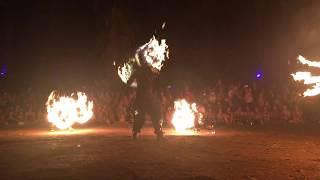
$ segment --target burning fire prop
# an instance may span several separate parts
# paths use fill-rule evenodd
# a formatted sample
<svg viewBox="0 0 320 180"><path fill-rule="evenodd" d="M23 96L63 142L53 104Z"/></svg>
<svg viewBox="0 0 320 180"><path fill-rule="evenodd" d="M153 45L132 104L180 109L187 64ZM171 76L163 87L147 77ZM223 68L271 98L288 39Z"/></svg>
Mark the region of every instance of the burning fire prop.
<svg viewBox="0 0 320 180"><path fill-rule="evenodd" d="M162 39L159 41L153 36L148 43L145 44L138 48L136 51L134 58L130 58L128 62L124 63L123 67L118 66L118 74L121 79L124 83L128 83L127 82L135 70L134 65L142 66L142 64L146 64L158 71L161 71L164 61L169 58L169 51L168 46L165 39Z"/></svg>
<svg viewBox="0 0 320 180"><path fill-rule="evenodd" d="M175 109L172 120L172 123L177 132L182 132L195 127L195 120L198 120L198 122L201 122L202 114L198 111L196 103L189 104L185 99L181 99L174 102L174 107Z"/></svg>
<svg viewBox="0 0 320 180"><path fill-rule="evenodd" d="M293 74L291 74L295 81L303 81L304 84L308 85L312 85L312 87L306 90L303 94L305 96L314 96L320 94L320 76L312 76L311 72L297 72ZM303 56L299 55L298 58L299 62L303 64L305 64L311 67L315 67L320 68L320 62L307 60Z"/></svg>
<svg viewBox="0 0 320 180"><path fill-rule="evenodd" d="M135 55L135 57L139 65L141 65L142 61L144 61L149 65L159 71L161 71L161 69L163 65L163 63L169 56L168 46L165 39L162 39L160 42L153 36L148 43L147 43L139 48L138 49ZM143 60L142 60L139 58L139 54L142 54L143 56Z"/></svg>
<svg viewBox="0 0 320 180"><path fill-rule="evenodd" d="M87 96L83 93L81 92L77 92L77 98L74 98L74 94L70 94L72 95L70 97L66 96L60 96L56 95L54 91L49 95L47 102L46 101L47 110L48 116L47 114L48 121L58 128L59 129L66 129L71 128L74 123L78 123L82 124L85 123L91 119L93 115L93 102L87 100Z"/></svg>
<svg viewBox="0 0 320 180"><path fill-rule="evenodd" d="M121 80L126 84L127 84L127 82L133 73L134 71L134 67L135 59L133 58L134 59L129 59L129 61L125 63L124 64L121 68L119 65L118 70L118 74Z"/></svg>

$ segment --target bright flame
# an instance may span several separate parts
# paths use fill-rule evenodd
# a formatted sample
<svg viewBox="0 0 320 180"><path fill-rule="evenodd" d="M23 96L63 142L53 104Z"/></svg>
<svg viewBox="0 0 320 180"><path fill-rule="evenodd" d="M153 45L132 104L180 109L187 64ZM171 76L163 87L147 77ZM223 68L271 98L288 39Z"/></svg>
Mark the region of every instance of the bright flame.
<svg viewBox="0 0 320 180"><path fill-rule="evenodd" d="M169 58L169 51L168 46L165 39L161 39L160 42L153 36L148 43L145 44L140 47L136 50L134 58L130 58L128 62L124 63L123 67L118 66L118 74L122 81L127 84L127 83L129 79L132 75L135 69L134 68L134 64L141 66L145 63L147 64L158 71L161 71L164 61ZM165 23L163 26L164 27Z"/></svg>
<svg viewBox="0 0 320 180"><path fill-rule="evenodd" d="M301 62L303 64L307 64L308 66L315 67L320 67L320 62L308 60L303 57L304 56L299 55L298 58L299 62Z"/></svg>
<svg viewBox="0 0 320 180"><path fill-rule="evenodd" d="M192 103L191 106L185 99L181 99L174 102L174 107L175 109L172 120L172 123L176 130L176 131L181 132L194 127L195 119L196 119L196 115L198 112L197 108L196 103Z"/></svg>
<svg viewBox="0 0 320 180"><path fill-rule="evenodd" d="M122 81L127 84L128 81L132 75L134 71L133 65L134 63L134 59L129 59L129 61L125 63L124 64L121 68L119 65L118 70L118 74Z"/></svg>
<svg viewBox="0 0 320 180"><path fill-rule="evenodd" d="M291 74L295 81L303 81L304 84L308 85L312 85L312 87L306 90L303 94L305 96L314 96L320 94L320 76L311 76L313 75L309 72L297 72L293 74ZM298 59L300 63L305 64L312 67L320 67L320 62L312 61L306 59L302 56L300 55L299 54Z"/></svg>
<svg viewBox="0 0 320 180"><path fill-rule="evenodd" d="M158 70L160 72L164 61L169 58L169 51L168 46L165 39L161 39L160 43L154 36L153 36L148 43L145 44L138 49L135 56L139 63L141 64L141 59L140 61L139 56L140 52L143 56L144 61L154 68Z"/></svg>
<svg viewBox="0 0 320 180"><path fill-rule="evenodd" d="M48 121L58 128L61 129L66 129L71 128L74 123L78 123L82 124L85 123L91 119L93 115L93 102L87 100L87 96L83 93L81 92L77 92L77 98L72 98L73 94L72 93L71 97L65 96L58 97L53 90L49 96L46 104L47 106L47 110L48 116L47 114Z"/></svg>

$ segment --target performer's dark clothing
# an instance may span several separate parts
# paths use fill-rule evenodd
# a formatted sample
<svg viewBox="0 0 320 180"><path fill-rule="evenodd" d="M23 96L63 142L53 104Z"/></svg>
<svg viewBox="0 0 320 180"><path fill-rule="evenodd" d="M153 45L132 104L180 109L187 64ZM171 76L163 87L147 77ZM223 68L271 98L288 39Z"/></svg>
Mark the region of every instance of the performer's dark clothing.
<svg viewBox="0 0 320 180"><path fill-rule="evenodd" d="M153 91L153 81L155 74L151 71L150 67L142 67L136 71L134 76L132 77L136 79L138 85L136 93L136 99L134 105L134 106L137 111L137 113L134 119L133 128L133 132L135 133L139 133L144 123L146 114L148 114L151 118L156 135L162 133L160 121L161 117L161 105L159 99L155 94Z"/></svg>

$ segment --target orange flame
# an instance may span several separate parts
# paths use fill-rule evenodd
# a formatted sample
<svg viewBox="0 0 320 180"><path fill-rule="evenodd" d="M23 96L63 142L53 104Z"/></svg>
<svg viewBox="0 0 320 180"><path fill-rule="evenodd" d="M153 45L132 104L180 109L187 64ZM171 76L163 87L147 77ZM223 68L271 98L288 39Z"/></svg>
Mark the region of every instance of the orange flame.
<svg viewBox="0 0 320 180"><path fill-rule="evenodd" d="M185 99L181 99L174 102L174 106L175 110L173 115L172 122L173 125L177 132L182 132L195 126L194 122L195 124L196 115L198 112L196 103L189 104Z"/></svg>
<svg viewBox="0 0 320 180"><path fill-rule="evenodd" d="M311 72L300 72L302 71L291 74L295 81L303 81L304 84L308 85L312 85L312 87L306 90L303 94L305 96L314 96L320 94L320 76L312 76ZM298 58L299 62L303 64L305 64L311 67L320 67L320 62L307 60L303 56L299 55Z"/></svg>
<svg viewBox="0 0 320 180"><path fill-rule="evenodd" d="M149 42L143 45L137 49L134 58L129 58L129 60L121 66L118 67L118 74L121 79L124 83L127 83L134 71L134 64L136 64L141 67L142 63L146 63L150 66L157 71L161 71L164 61L169 58L169 51L168 46L165 39L161 39L160 42L153 36L149 41ZM140 55L142 55L144 59L140 59ZM165 23L163 26L164 27Z"/></svg>
<svg viewBox="0 0 320 180"><path fill-rule="evenodd" d="M59 129L66 129L71 128L74 123L78 123L82 124L85 123L91 119L93 115L93 102L87 100L87 96L83 93L81 92L77 92L77 98L72 98L73 94L72 93L71 97L65 96L58 97L53 90L49 96L46 104L47 106L47 115L48 121L58 128Z"/></svg>
<svg viewBox="0 0 320 180"><path fill-rule="evenodd" d="M165 39L161 39L160 43L154 36L153 36L148 43L145 44L138 49L136 54L136 58L139 64L141 61L138 56L140 52L141 52L144 57L144 60L152 67L158 70L160 72L164 61L169 58L169 53L168 46Z"/></svg>

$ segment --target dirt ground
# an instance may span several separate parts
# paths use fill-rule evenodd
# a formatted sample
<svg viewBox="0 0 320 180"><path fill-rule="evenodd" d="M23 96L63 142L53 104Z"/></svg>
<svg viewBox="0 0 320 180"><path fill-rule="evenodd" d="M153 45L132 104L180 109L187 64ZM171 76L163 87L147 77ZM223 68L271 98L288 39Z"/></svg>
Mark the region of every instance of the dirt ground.
<svg viewBox="0 0 320 180"><path fill-rule="evenodd" d="M320 135L308 135L301 133L288 133L279 131L220 129L215 129L215 134L211 131L202 131L198 134L185 136L167 130L167 140L158 142L153 135L151 128L145 128L137 141L131 140L129 127L112 127L114 128L86 129L74 130L69 132L49 131L44 129L4 130L0 131L0 152L1 156L0 165L0 179L125 179L258 179L320 179Z"/></svg>

